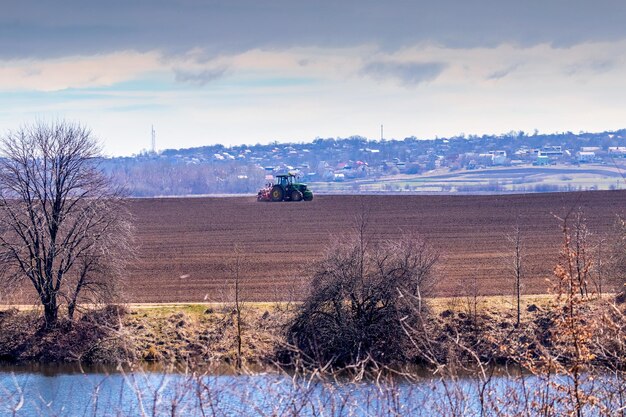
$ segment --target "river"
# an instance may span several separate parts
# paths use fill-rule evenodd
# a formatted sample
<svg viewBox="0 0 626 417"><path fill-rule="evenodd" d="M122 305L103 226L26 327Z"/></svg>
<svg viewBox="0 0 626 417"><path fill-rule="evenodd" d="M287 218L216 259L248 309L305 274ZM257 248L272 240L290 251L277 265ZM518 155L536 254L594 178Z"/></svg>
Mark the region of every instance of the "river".
<svg viewBox="0 0 626 417"><path fill-rule="evenodd" d="M359 381L335 380L322 382L314 375L296 377L287 373L273 371L239 375L222 370L202 374L149 367L135 371L111 367L82 368L74 365L30 365L0 365L0 415L29 417L52 416L240 416L379 416L479 415L482 409L485 415L522 414L553 404L564 409L568 407L568 397L556 387L569 385L569 378L552 376L549 384L540 378L497 370L487 379L472 374L457 378L443 378L422 372L410 381L400 377ZM624 403L616 393L624 387L623 380L605 376L603 383L596 377L587 379L588 392L603 392L602 403L615 411ZM590 406L587 415L602 415Z"/></svg>

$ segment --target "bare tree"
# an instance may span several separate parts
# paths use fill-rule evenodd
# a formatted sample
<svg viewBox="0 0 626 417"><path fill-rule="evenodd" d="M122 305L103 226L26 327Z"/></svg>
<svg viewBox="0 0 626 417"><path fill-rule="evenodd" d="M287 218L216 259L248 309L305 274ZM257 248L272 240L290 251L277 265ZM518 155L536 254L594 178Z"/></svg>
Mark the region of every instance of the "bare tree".
<svg viewBox="0 0 626 417"><path fill-rule="evenodd" d="M235 245L233 253L235 257L232 269L234 284L234 308L236 323L235 325L237 349L236 365L236 369L241 369L242 365L242 310L243 306L241 282L242 264L242 251L239 245Z"/></svg>
<svg viewBox="0 0 626 417"><path fill-rule="evenodd" d="M101 295L109 293L121 271L123 259L128 252L131 230L129 213L124 203L121 190L113 186L109 180L99 169L100 150L97 142L89 130L78 124L62 122L48 124L40 123L24 127L8 134L0 140L0 257L5 265L3 277L6 284L18 284L27 279L32 284L43 307L46 329L57 325L59 307L66 302L71 317L82 294Z"/></svg>
<svg viewBox="0 0 626 417"><path fill-rule="evenodd" d="M603 283L604 291L615 292L618 294L618 299L624 300L624 295L625 283L624 279L626 268L626 222L623 218L618 217L614 226L609 233L602 258L605 261L600 265L595 267L600 268L603 276ZM600 273L596 271L596 276ZM596 278L597 282L600 279Z"/></svg>
<svg viewBox="0 0 626 417"><path fill-rule="evenodd" d="M555 385L557 391L565 393L564 406L570 409L568 415L582 416L586 406L596 401L592 393L586 392L585 387L594 378L588 372L596 356L593 350L595 319L589 312L588 306L591 299L587 290L588 276L593 262L587 257L588 233L584 218L580 209L574 213L574 220L570 221L571 211L561 220L563 242L559 260L554 270L554 290L555 296L550 306L552 318L552 329L553 335L551 339L552 349L558 354L553 354L546 350L537 357L532 358L524 365L534 373L548 375L556 371L568 380L568 385Z"/></svg>
<svg viewBox="0 0 626 417"><path fill-rule="evenodd" d="M523 256L522 233L518 220L517 224L513 228L512 233L506 236L507 239L512 247L512 262L510 268L515 280L516 306L517 311L516 318L516 327L519 327L521 318L521 289L523 273Z"/></svg>
<svg viewBox="0 0 626 417"><path fill-rule="evenodd" d="M594 286L599 298L602 298L604 289L603 289L607 266L605 265L610 262L607 258L608 251L607 249L608 237L606 233L601 235L597 235L595 240L594 251L594 257L592 264L593 266L590 271L590 278Z"/></svg>
<svg viewBox="0 0 626 417"><path fill-rule="evenodd" d="M103 210L109 209L109 226L102 230L99 238L77 256L75 273L71 273L66 276L68 291L62 295L67 302L68 318L72 321L79 301L95 304L105 303L121 299L121 283L119 278L123 276L126 264L134 257L132 226L129 221L128 212L125 208L107 203L107 207L102 207Z"/></svg>
<svg viewBox="0 0 626 417"><path fill-rule="evenodd" d="M572 228L571 244L574 251L575 271L575 275L579 281L578 285L581 297L589 298L588 284L590 280L590 274L592 262L592 256L590 257L588 253L588 249L590 237L590 233L586 223L582 210L579 209L575 214L574 221ZM565 219L563 228L567 228L567 219Z"/></svg>

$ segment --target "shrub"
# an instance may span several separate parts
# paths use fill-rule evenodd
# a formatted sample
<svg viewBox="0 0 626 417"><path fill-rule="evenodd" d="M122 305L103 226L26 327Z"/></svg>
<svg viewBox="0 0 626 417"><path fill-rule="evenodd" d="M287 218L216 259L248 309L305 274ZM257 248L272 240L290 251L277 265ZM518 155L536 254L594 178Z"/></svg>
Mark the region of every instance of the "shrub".
<svg viewBox="0 0 626 417"><path fill-rule="evenodd" d="M377 243L365 239L362 232L344 241L331 246L323 258L313 266L310 293L287 329L287 342L294 350L300 358L312 365L330 365L340 367L373 361L382 365L405 360L412 345L405 331L405 325L414 325L425 310L421 301L433 285L433 270L439 255L419 236L406 236L399 239Z"/></svg>

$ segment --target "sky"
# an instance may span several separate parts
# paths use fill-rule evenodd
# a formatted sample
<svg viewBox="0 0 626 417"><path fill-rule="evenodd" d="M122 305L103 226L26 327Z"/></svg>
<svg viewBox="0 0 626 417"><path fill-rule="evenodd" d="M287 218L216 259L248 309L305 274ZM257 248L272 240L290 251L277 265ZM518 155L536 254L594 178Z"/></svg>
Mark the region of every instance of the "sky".
<svg viewBox="0 0 626 417"><path fill-rule="evenodd" d="M616 130L626 127L626 4L623 0L461 0L266 0L107 0L0 0L0 134L39 121L69 120L87 125L102 142L106 155L132 155L151 146L151 126L155 127L157 149L193 147L219 143L229 145L280 142L307 142L316 138L362 136L378 140L382 123L386 139L449 137L462 134L496 134L519 130L542 133Z"/></svg>

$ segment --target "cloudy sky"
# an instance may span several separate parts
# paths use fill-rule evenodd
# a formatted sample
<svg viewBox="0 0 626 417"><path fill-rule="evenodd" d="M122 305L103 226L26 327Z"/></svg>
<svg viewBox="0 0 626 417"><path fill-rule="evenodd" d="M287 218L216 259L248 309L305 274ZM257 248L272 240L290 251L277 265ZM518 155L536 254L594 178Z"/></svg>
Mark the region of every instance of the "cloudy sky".
<svg viewBox="0 0 626 417"><path fill-rule="evenodd" d="M513 130L549 132L562 131L598 131L626 128L626 3L622 0L427 0L211 0L106 0L0 0L0 133L37 120L69 119L87 124L102 140L108 155L130 155L150 146L150 126L154 124L159 149L199 146L210 144L251 144L278 141L309 141L317 137L380 136L380 124L385 124L385 138L450 136L460 134L504 133Z"/></svg>

